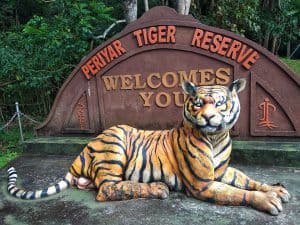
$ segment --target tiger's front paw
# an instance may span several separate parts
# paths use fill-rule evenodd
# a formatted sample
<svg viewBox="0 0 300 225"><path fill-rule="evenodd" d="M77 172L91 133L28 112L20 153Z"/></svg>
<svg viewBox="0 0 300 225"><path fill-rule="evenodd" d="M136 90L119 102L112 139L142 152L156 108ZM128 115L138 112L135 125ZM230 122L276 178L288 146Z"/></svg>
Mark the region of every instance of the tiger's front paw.
<svg viewBox="0 0 300 225"><path fill-rule="evenodd" d="M286 190L282 184L278 183L278 184L271 185L267 185L267 184L262 185L262 187L261 191L268 192L274 192L278 195L276 196L281 199L283 203L287 203L291 197L291 196L287 190Z"/></svg>
<svg viewBox="0 0 300 225"><path fill-rule="evenodd" d="M277 184L270 186L270 191L275 192L280 199L281 197L282 202L285 203L289 202L289 201L291 197L291 196L287 190L280 184Z"/></svg>
<svg viewBox="0 0 300 225"><path fill-rule="evenodd" d="M168 197L169 195L169 190L168 186L164 183L160 182L154 182L149 184L150 186L151 191L150 189L150 191L152 196L157 198L164 199Z"/></svg>
<svg viewBox="0 0 300 225"><path fill-rule="evenodd" d="M282 210L282 206L280 198L278 198L276 193L274 192L267 192L253 191L252 193L251 191L252 197L250 201L250 205L255 208L259 210L267 212L271 214L272 215L278 215Z"/></svg>

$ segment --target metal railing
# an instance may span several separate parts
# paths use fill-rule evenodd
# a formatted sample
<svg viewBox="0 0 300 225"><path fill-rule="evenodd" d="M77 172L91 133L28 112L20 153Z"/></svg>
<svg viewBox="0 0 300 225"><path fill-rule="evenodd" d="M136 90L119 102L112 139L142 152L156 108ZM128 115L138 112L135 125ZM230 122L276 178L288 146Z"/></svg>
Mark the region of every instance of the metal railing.
<svg viewBox="0 0 300 225"><path fill-rule="evenodd" d="M14 121L17 117L18 121L18 123L20 135L20 141L23 142L24 140L24 138L22 126L22 122L21 117L23 117L30 121L37 124L41 123L33 119L29 116L21 112L19 108L19 104L17 101L15 104L16 110L15 112L9 120L2 126L0 126L0 131L5 129L9 127Z"/></svg>

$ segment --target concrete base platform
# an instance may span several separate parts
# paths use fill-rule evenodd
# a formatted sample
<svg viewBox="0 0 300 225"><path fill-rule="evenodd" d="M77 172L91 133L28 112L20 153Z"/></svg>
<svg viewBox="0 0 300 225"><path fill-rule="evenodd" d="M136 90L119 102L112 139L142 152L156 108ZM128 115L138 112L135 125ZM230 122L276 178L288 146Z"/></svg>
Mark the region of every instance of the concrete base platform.
<svg viewBox="0 0 300 225"><path fill-rule="evenodd" d="M253 164L271 165L280 166L296 166L300 167L300 140L276 140L272 141L268 140L252 141L234 141L233 142L232 160L234 163ZM24 152L34 154L55 154L64 155L77 154L82 151L83 147L87 144L91 137L43 137L24 141Z"/></svg>
<svg viewBox="0 0 300 225"><path fill-rule="evenodd" d="M271 216L265 213L257 211L249 207L218 206L213 204L204 202L188 197L181 193L172 192L169 198L164 200L149 200L141 199L118 202L110 202L100 203L95 201L95 191L84 191L71 188L61 193L43 200L27 201L16 199L7 194L6 188L7 182L7 175L4 169L0 169L0 224L7 225L49 225L70 224L74 225L89 224L116 225L114 224L156 225L160 224L169 225L179 225L183 224L188 225L202 224L209 225L251 225L255 224L278 225L295 225L299 224L300 218L300 167L290 167L248 166L238 164L233 166L243 171L251 177L260 181L268 183L275 183L280 182L284 184L291 194L292 198L290 202L283 205L284 209L279 216ZM19 176L19 186L31 189L43 188L58 181L65 174L72 162L75 156L52 156L24 155L9 164L17 168Z"/></svg>

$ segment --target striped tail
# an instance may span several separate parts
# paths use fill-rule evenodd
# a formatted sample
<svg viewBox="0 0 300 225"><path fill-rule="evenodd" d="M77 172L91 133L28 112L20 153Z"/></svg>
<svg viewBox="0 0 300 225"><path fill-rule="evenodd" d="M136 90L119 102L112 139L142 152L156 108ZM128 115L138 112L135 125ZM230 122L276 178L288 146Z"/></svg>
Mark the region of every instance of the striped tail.
<svg viewBox="0 0 300 225"><path fill-rule="evenodd" d="M72 176L69 172L67 174L63 180L59 182L52 186L46 188L42 190L30 191L23 190L18 188L16 185L17 177L17 173L14 167L12 167L7 170L8 174L8 184L7 189L9 193L13 196L17 198L28 200L31 200L38 199L50 196L60 192L66 189L70 186L72 180L73 174Z"/></svg>

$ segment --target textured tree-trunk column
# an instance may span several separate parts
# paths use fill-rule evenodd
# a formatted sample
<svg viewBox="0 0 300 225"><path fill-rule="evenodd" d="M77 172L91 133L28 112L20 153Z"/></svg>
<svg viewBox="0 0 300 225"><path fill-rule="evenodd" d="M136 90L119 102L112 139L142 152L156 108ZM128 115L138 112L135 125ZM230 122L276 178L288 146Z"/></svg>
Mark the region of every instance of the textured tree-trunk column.
<svg viewBox="0 0 300 225"><path fill-rule="evenodd" d="M191 4L191 0L178 0L177 6L177 10L179 14L188 15L189 13L190 6Z"/></svg>
<svg viewBox="0 0 300 225"><path fill-rule="evenodd" d="M271 31L267 30L264 37L264 41L263 46L267 49L268 49L270 36L270 32Z"/></svg>
<svg viewBox="0 0 300 225"><path fill-rule="evenodd" d="M290 39L287 43L287 51L286 56L289 57L290 57L291 51L291 43Z"/></svg>
<svg viewBox="0 0 300 225"><path fill-rule="evenodd" d="M125 12L126 20L128 23L135 21L137 18L137 0L125 0L124 3L124 8Z"/></svg>
<svg viewBox="0 0 300 225"><path fill-rule="evenodd" d="M149 11L149 5L148 0L144 0L144 3L145 11Z"/></svg>
<svg viewBox="0 0 300 225"><path fill-rule="evenodd" d="M276 35L273 39L272 44L271 51L274 55L276 53L276 49L278 38Z"/></svg>

